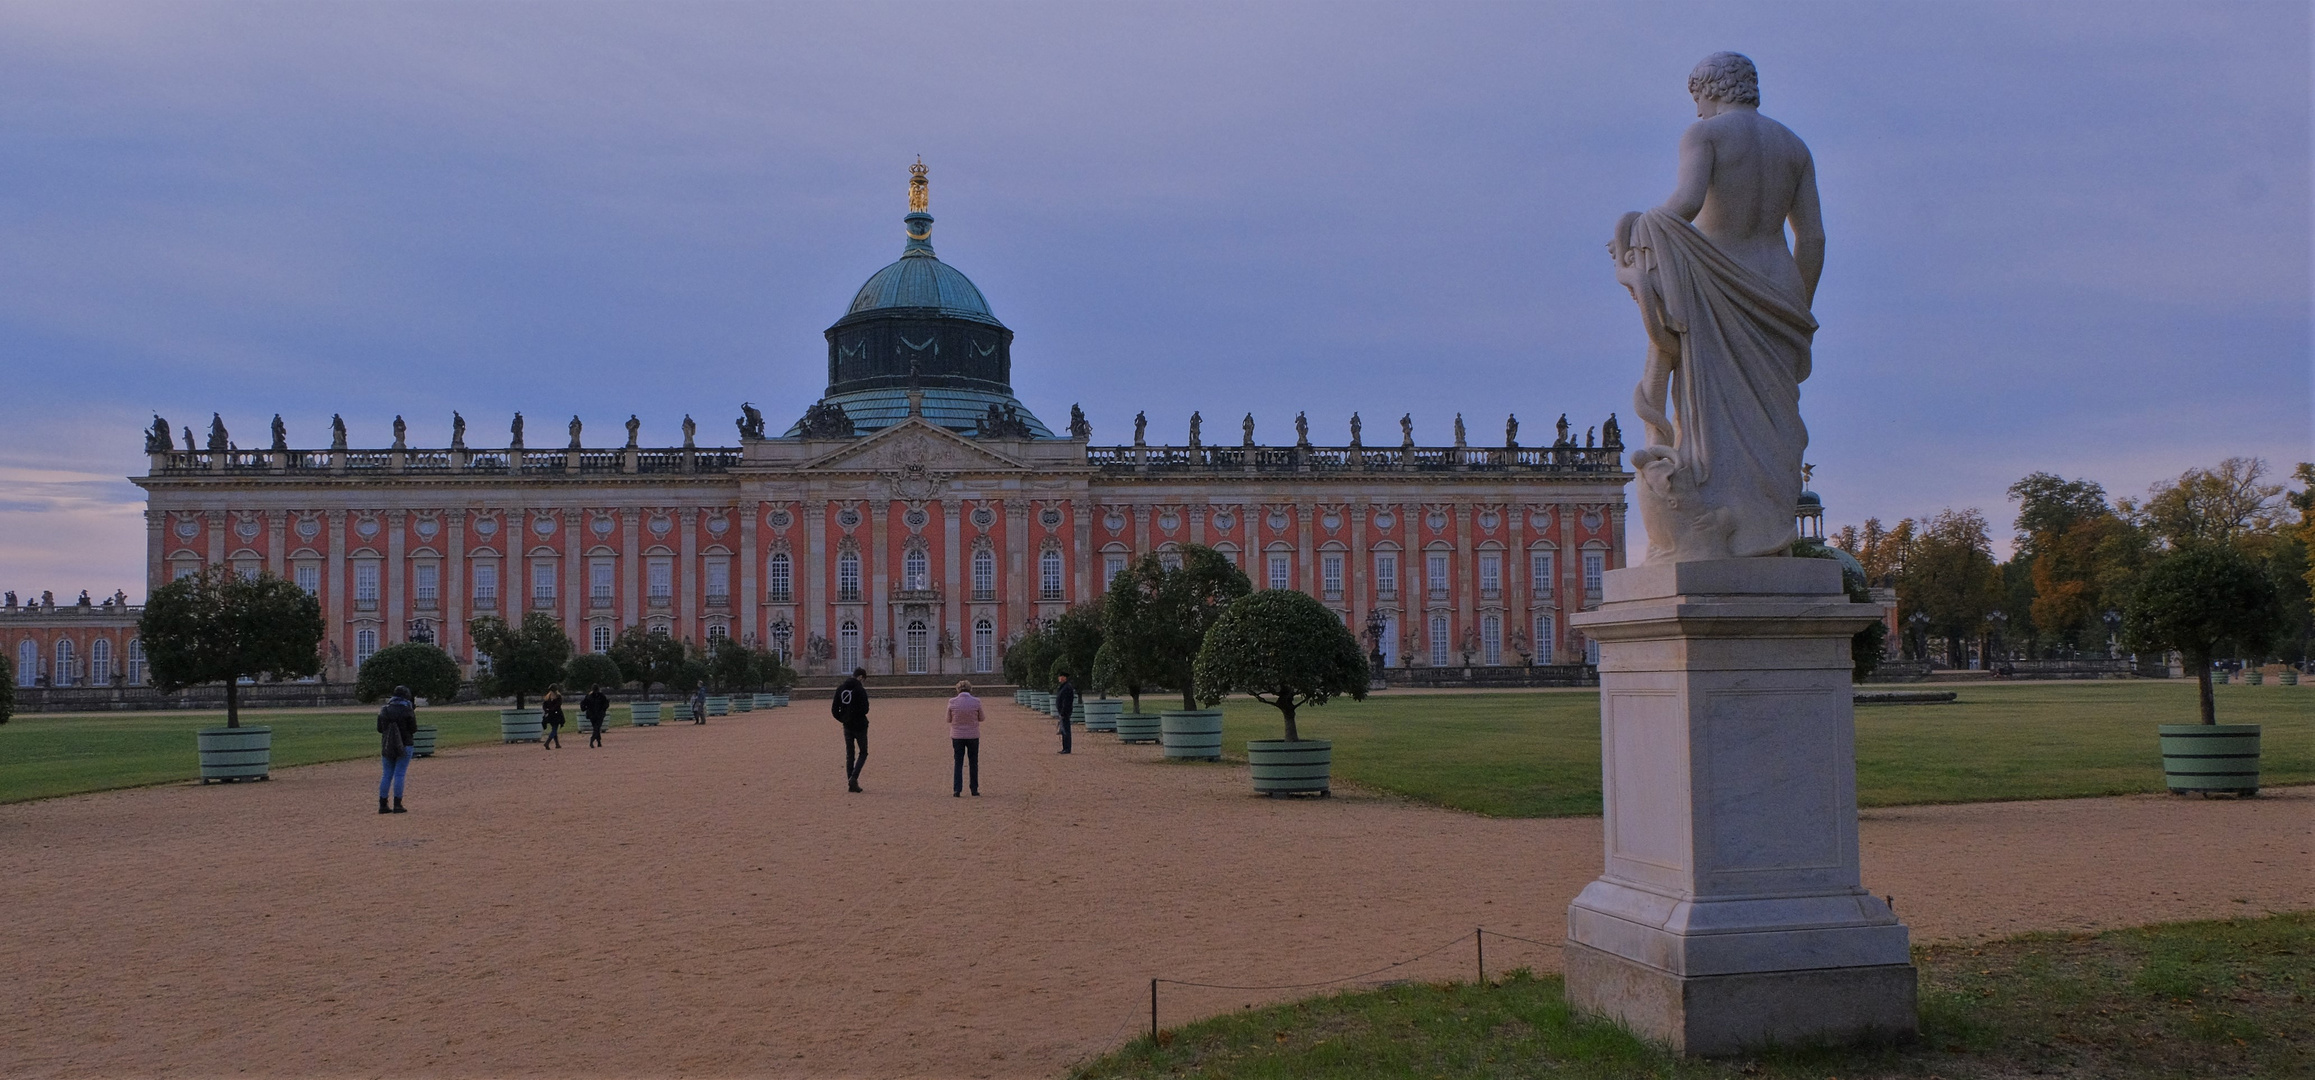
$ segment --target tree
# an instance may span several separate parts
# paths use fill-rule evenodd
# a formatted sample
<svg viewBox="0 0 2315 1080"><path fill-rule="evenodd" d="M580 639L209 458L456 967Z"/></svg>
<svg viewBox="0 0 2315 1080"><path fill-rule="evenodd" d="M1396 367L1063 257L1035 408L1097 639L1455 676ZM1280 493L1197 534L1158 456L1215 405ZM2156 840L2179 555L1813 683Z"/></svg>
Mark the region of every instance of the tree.
<svg viewBox="0 0 2315 1080"><path fill-rule="evenodd" d="M1232 692L1243 692L1282 711L1286 741L1300 741L1296 721L1299 706L1320 705L1341 694L1363 701L1369 683L1369 665L1356 640L1336 613L1311 596L1294 590L1264 590L1235 600L1215 619L1194 661L1193 681L1198 697L1210 707Z"/></svg>
<svg viewBox="0 0 2315 1080"><path fill-rule="evenodd" d="M2210 661L2220 647L2228 643L2255 652L2285 623L2281 599L2267 572L2237 546L2221 543L2197 543L2162 556L2141 578L2124 616L2124 643L2132 651L2177 650L2198 681L2201 722L2215 724Z"/></svg>
<svg viewBox="0 0 2315 1080"><path fill-rule="evenodd" d="M2010 499L2019 503L2014 539L2016 549L2029 557L2038 550L2039 538L2061 536L2082 521L2111 515L2104 490L2099 484L2088 480L2069 481L2051 473L2036 471L2010 486L2007 493Z"/></svg>
<svg viewBox="0 0 2315 1080"><path fill-rule="evenodd" d="M550 614L534 611L525 615L517 627L496 616L483 616L472 620L468 628L476 649L489 659L489 670L478 682L486 696L513 696L516 709L523 709L529 696L541 694L562 679L564 668L574 649L570 640Z"/></svg>
<svg viewBox="0 0 2315 1080"><path fill-rule="evenodd" d="M443 704L455 700L463 680L458 663L439 647L429 642L406 642L386 647L373 655L358 669L355 688L357 699L365 703L377 701L389 695L396 686L406 687L416 696L426 698L430 703Z"/></svg>
<svg viewBox="0 0 2315 1080"><path fill-rule="evenodd" d="M14 687L15 681L12 663L4 656L0 656L0 724L4 724L12 717L14 704Z"/></svg>
<svg viewBox="0 0 2315 1080"><path fill-rule="evenodd" d="M1102 620L1103 599L1097 598L1088 603L1071 607L1046 625L1051 644L1052 659L1049 668L1049 674L1067 673L1081 684L1089 683L1098 653L1103 643Z"/></svg>
<svg viewBox="0 0 2315 1080"><path fill-rule="evenodd" d="M775 692L785 692L794 686L798 677L796 672L777 654L767 650L757 649L753 651L754 672L753 684Z"/></svg>
<svg viewBox="0 0 2315 1080"><path fill-rule="evenodd" d="M584 693L598 686L614 690L623 687L626 681L622 667L608 655L589 652L579 654L571 658L566 665L562 681L573 692Z"/></svg>
<svg viewBox="0 0 2315 1080"><path fill-rule="evenodd" d="M263 573L248 578L229 567L218 566L165 584L151 593L138 627L154 685L165 693L217 681L226 685L227 727L238 727L238 685L241 678L295 679L313 676L321 670L322 619L317 599L288 581Z"/></svg>
<svg viewBox="0 0 2315 1080"><path fill-rule="evenodd" d="M1926 613L1929 633L1946 639L1949 665L1964 666L1964 643L1976 637L1999 594L1999 577L1991 553L1986 521L1979 511L1941 511L1927 520L1911 543L1897 580L1901 611Z"/></svg>
<svg viewBox="0 0 2315 1080"><path fill-rule="evenodd" d="M623 681L639 684L647 699L652 685L669 684L686 659L684 646L663 630L653 630L637 624L624 630L614 642L608 654L620 667Z"/></svg>
<svg viewBox="0 0 2315 1080"><path fill-rule="evenodd" d="M2174 549L2200 542L2230 543L2262 538L2281 531L2287 519L2282 485L2261 483L2267 465L2258 458L2233 457L2223 460L2216 469L2189 469L2177 480L2156 484L2144 508L2147 523L2157 537Z"/></svg>
<svg viewBox="0 0 2315 1080"><path fill-rule="evenodd" d="M1860 683L1878 667L1886 647L1887 626L1877 617L1870 625L1852 636L1852 680ZM1875 605L1875 613L1879 610L1866 577L1861 570L1844 565L1841 571L1844 592L1852 603ZM1831 548L1814 539L1804 539L1794 544L1793 556L1840 560Z"/></svg>
<svg viewBox="0 0 2315 1080"><path fill-rule="evenodd" d="M736 639L725 636L712 640L704 658L710 686L718 693L726 694L751 689L756 683L755 676L758 669L754 654Z"/></svg>
<svg viewBox="0 0 2315 1080"><path fill-rule="evenodd" d="M669 688L679 694L688 696L691 692L709 680L709 669L703 661L688 656L674 667L666 683Z"/></svg>
<svg viewBox="0 0 2315 1080"><path fill-rule="evenodd" d="M1154 555L1146 556L1119 578L1120 583L1132 578L1131 589L1142 602L1125 653L1138 654L1136 662L1149 664L1156 684L1181 690L1184 710L1197 708L1194 667L1207 635L1230 605L1254 591L1245 573L1220 553L1200 544L1180 548L1181 564L1170 568Z"/></svg>

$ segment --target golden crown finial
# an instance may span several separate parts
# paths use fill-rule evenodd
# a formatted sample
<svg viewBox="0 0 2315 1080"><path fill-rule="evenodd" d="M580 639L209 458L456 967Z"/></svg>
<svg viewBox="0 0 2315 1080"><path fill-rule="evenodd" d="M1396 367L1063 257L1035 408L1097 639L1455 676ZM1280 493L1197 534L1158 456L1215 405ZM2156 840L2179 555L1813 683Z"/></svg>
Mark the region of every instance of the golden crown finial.
<svg viewBox="0 0 2315 1080"><path fill-rule="evenodd" d="M920 157L911 167L910 194L910 212L915 213L928 212L928 191L927 170Z"/></svg>

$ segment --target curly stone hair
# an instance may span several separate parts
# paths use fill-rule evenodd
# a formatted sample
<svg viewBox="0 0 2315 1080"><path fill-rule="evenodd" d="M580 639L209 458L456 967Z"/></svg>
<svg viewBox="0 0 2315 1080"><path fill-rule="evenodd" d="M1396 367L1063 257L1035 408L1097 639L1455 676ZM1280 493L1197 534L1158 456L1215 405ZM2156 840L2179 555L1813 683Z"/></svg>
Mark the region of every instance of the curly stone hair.
<svg viewBox="0 0 2315 1080"><path fill-rule="evenodd" d="M1731 104L1759 106L1757 71L1752 61L1743 54L1732 52L1718 52L1702 60L1692 71L1687 86L1692 96Z"/></svg>

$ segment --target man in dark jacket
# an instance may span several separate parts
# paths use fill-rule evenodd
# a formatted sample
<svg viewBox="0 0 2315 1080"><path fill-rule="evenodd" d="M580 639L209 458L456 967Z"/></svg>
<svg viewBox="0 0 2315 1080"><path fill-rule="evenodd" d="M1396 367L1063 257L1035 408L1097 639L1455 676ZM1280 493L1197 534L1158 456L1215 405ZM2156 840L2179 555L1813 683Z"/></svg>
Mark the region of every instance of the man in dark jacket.
<svg viewBox="0 0 2315 1080"><path fill-rule="evenodd" d="M590 726L590 739L588 744L591 748L603 745L602 738L610 703L599 684L595 685L581 701L580 710Z"/></svg>
<svg viewBox="0 0 2315 1080"><path fill-rule="evenodd" d="M1061 754L1070 754L1072 750L1072 717L1077 696L1066 672L1056 675L1058 685L1054 695L1054 704L1061 740Z"/></svg>
<svg viewBox="0 0 2315 1080"><path fill-rule="evenodd" d="M858 782L867 757L867 737L869 702L863 681L867 673L864 668L857 668L838 689L832 702L832 715L843 725L848 791L856 793L863 791Z"/></svg>
<svg viewBox="0 0 2315 1080"><path fill-rule="evenodd" d="M405 686L396 686L377 718L377 729L380 733L383 771L379 789L379 813L405 813L402 800L405 775L413 754L413 745L417 724L411 691ZM391 807L387 800L391 792Z"/></svg>

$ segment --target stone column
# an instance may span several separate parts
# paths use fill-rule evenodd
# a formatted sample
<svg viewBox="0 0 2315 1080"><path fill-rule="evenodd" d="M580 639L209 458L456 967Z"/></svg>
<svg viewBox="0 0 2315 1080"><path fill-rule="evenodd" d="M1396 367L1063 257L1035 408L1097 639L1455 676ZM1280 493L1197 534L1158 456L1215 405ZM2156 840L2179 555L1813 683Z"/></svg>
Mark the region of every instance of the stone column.
<svg viewBox="0 0 2315 1080"><path fill-rule="evenodd" d="M1354 636L1360 636L1363 646L1367 614L1374 605L1367 586L1369 557L1366 537L1368 501L1362 496L1345 509L1351 525L1351 542L1345 574L1346 601Z"/></svg>
<svg viewBox="0 0 2315 1080"><path fill-rule="evenodd" d="M737 585L740 593L737 611L739 626L734 633L744 642L751 639L768 648L768 639L759 623L758 610L762 597L759 582L761 555L757 537L759 524L764 514L764 504L752 498L743 498L737 503L736 512L740 517L740 565Z"/></svg>
<svg viewBox="0 0 2315 1080"><path fill-rule="evenodd" d="M227 550L226 531L228 527L228 515L220 510L212 510L202 514L205 526L208 548L206 565L213 567L225 564ZM221 451L216 457L222 461L223 455Z"/></svg>
<svg viewBox="0 0 2315 1080"><path fill-rule="evenodd" d="M681 640L696 640L704 645L704 637L694 637L702 633L697 624L699 600L698 594L697 541L699 514L698 508L688 507L679 510L676 517L679 533L678 555L674 569L674 586L677 591L677 622L674 636Z"/></svg>
<svg viewBox="0 0 2315 1080"><path fill-rule="evenodd" d="M165 583L163 552L166 540L166 511L156 509L149 505L144 511L147 539L147 597L155 589Z"/></svg>
<svg viewBox="0 0 2315 1080"><path fill-rule="evenodd" d="M1450 507L1450 520L1454 535L1455 564L1451 571L1451 588L1453 592L1457 625L1450 630L1456 639L1450 645L1451 661L1462 662L1462 645L1466 635L1476 639L1477 631L1476 601L1478 595L1475 552L1472 534L1472 507L1467 503ZM1475 654L1477 662L1483 662L1484 656Z"/></svg>
<svg viewBox="0 0 2315 1080"><path fill-rule="evenodd" d="M1018 630L1032 609L1028 605L1028 582L1024 567L1028 532L1029 508L1025 500L1016 497L1005 499L1005 584L1003 594L1007 599L1008 609L1001 614L998 630L1001 639Z"/></svg>
<svg viewBox="0 0 2315 1080"><path fill-rule="evenodd" d="M438 636L438 644L455 659L461 655L464 626L463 618L467 587L465 536L466 513L462 510L448 510L441 515L444 532L445 555L440 583L441 595L442 624Z"/></svg>
<svg viewBox="0 0 2315 1080"><path fill-rule="evenodd" d="M576 653L590 652L591 644L587 617L590 612L591 579L585 556L585 530L583 518L578 508L574 506L562 509L560 528L564 550L560 600L563 608L563 624L565 633L573 639Z"/></svg>
<svg viewBox="0 0 2315 1080"><path fill-rule="evenodd" d="M1533 598L1529 580L1529 558L1524 537L1528 514L1524 505L1506 502L1503 509L1507 523L1507 550L1505 556L1503 602L1506 619L1517 619L1516 632L1529 640L1531 650L1537 647L1533 640ZM1512 634L1512 627L1507 627L1505 637L1507 650Z"/></svg>
<svg viewBox="0 0 2315 1080"><path fill-rule="evenodd" d="M396 509L385 513L386 540L384 593L379 612L381 626L380 646L400 643L407 638L407 608L404 585L407 574L405 529L407 522L407 512Z"/></svg>
<svg viewBox="0 0 2315 1080"><path fill-rule="evenodd" d="M336 646L336 658L325 666L339 668L337 674L343 675L343 665L351 660L351 643L347 633L347 597L351 589L346 556L346 510L332 509L323 514L327 540L327 562L324 588L325 630L327 640Z"/></svg>
<svg viewBox="0 0 2315 1080"><path fill-rule="evenodd" d="M867 518L870 534L868 577L868 623L862 627L864 650L871 654L865 666L874 674L891 674L894 669L892 659L876 640L881 637L889 640L897 648L897 627L889 604L890 584L887 563L889 546L886 528L889 520L890 502L888 497L869 500Z"/></svg>
<svg viewBox="0 0 2315 1080"><path fill-rule="evenodd" d="M626 507L619 510L621 545L621 610L623 627L642 625L641 553L640 540L640 508Z"/></svg>
<svg viewBox="0 0 2315 1080"><path fill-rule="evenodd" d="M266 571L276 578L286 577L285 551L286 529L286 512L279 510L265 511L267 545Z"/></svg>
<svg viewBox="0 0 2315 1080"><path fill-rule="evenodd" d="M827 528L828 506L824 499L812 498L802 502L807 546L804 558L798 561L795 571L801 578L798 584L802 593L803 605L796 632L800 638L795 647L805 663L815 662L805 651L811 634L832 639L827 606L829 575L833 572L828 560Z"/></svg>
<svg viewBox="0 0 2315 1080"><path fill-rule="evenodd" d="M1310 596L1318 597L1320 593L1314 562L1314 508L1309 502L1301 502L1295 507L1294 518L1296 525L1297 577L1299 581L1299 590Z"/></svg>
<svg viewBox="0 0 2315 1080"><path fill-rule="evenodd" d="M1837 565L1824 560L1762 558L1652 564L1607 574L1602 607L1569 619L1601 644L1605 870L1569 908L1564 964L1569 1003L1693 1055L1733 1053L1757 1043L1902 1037L1916 1031L1916 983L1906 927L1860 883L1849 637L1878 616L1878 609L1846 600Z"/></svg>
<svg viewBox="0 0 2315 1080"><path fill-rule="evenodd" d="M943 598L943 623L961 655L954 658L943 656L941 670L948 673L961 673L968 670L971 645L967 628L967 598L963 590L964 566L970 555L961 546L961 523L962 507L956 491L952 489L938 504L943 521L942 572Z"/></svg>

